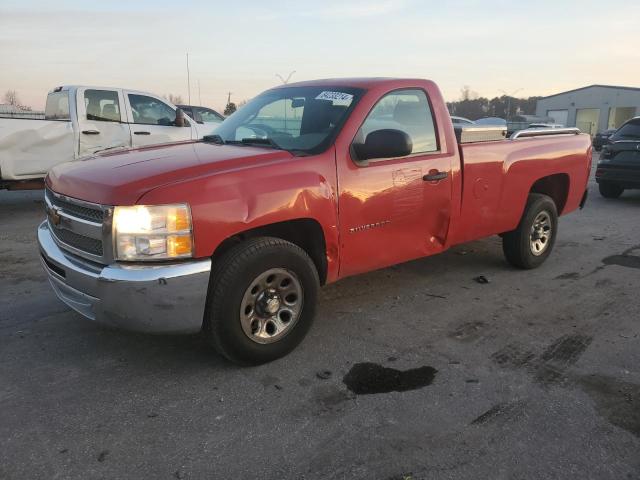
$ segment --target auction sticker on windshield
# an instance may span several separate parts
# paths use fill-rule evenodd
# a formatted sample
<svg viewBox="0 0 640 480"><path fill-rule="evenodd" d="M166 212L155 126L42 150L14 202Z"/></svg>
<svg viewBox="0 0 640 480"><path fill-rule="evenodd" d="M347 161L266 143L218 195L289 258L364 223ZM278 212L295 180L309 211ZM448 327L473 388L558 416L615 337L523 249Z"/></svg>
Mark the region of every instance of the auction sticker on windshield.
<svg viewBox="0 0 640 480"><path fill-rule="evenodd" d="M314 99L319 100L323 100L338 101L349 102L353 99L353 95L348 93L328 91L323 91Z"/></svg>

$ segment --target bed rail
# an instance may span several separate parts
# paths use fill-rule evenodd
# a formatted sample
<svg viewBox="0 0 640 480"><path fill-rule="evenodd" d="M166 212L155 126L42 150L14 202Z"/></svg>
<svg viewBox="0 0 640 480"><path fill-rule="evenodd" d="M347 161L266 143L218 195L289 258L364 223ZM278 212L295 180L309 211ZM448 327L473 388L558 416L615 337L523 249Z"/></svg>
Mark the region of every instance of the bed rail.
<svg viewBox="0 0 640 480"><path fill-rule="evenodd" d="M524 138L541 136L560 135L576 135L582 132L577 128L534 128L532 129L528 129L520 130L515 132L509 137L511 140L515 140L519 138Z"/></svg>

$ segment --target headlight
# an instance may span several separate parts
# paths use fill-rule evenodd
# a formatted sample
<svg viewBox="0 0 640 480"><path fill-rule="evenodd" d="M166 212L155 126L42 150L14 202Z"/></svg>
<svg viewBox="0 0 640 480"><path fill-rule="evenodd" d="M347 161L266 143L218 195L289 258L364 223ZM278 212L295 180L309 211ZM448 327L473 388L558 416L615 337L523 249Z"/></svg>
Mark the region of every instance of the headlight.
<svg viewBox="0 0 640 480"><path fill-rule="evenodd" d="M116 259L128 261L150 261L191 257L193 253L193 243L191 217L188 205L184 204L155 206L116 206L114 211L113 224L113 233L115 241Z"/></svg>

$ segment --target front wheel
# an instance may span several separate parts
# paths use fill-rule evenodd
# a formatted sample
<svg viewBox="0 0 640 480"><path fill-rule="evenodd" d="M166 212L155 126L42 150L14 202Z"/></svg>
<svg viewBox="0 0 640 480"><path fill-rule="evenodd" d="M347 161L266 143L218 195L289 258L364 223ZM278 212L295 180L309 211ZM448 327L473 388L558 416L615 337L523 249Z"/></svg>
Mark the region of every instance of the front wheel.
<svg viewBox="0 0 640 480"><path fill-rule="evenodd" d="M212 275L204 326L205 334L216 350L232 362L244 365L255 365L269 362L287 354L301 342L312 324L319 285L318 273L312 260L303 249L285 240L268 237L263 237L248 240L237 245L217 260Z"/></svg>
<svg viewBox="0 0 640 480"><path fill-rule="evenodd" d="M503 251L508 262L519 268L530 269L540 266L550 254L554 246L557 233L557 209L554 201L547 195L532 193L529 197L520 223L516 229L503 235Z"/></svg>
<svg viewBox="0 0 640 480"><path fill-rule="evenodd" d="M611 199L618 198L624 192L624 188L616 184L610 183L599 183L598 185L600 194L606 198L613 198Z"/></svg>

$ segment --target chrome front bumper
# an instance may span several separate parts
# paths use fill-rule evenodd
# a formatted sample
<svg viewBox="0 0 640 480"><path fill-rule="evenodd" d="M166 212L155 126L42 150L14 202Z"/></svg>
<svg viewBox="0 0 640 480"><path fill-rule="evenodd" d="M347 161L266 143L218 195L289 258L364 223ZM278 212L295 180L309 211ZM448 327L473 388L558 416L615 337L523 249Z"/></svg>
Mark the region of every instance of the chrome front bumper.
<svg viewBox="0 0 640 480"><path fill-rule="evenodd" d="M211 264L210 259L168 264L116 264L105 266L86 261L63 251L55 241L45 220L38 228L38 239L42 265L57 296L66 304L88 318L103 323L125 329L153 333L189 333L198 331L202 328Z"/></svg>

